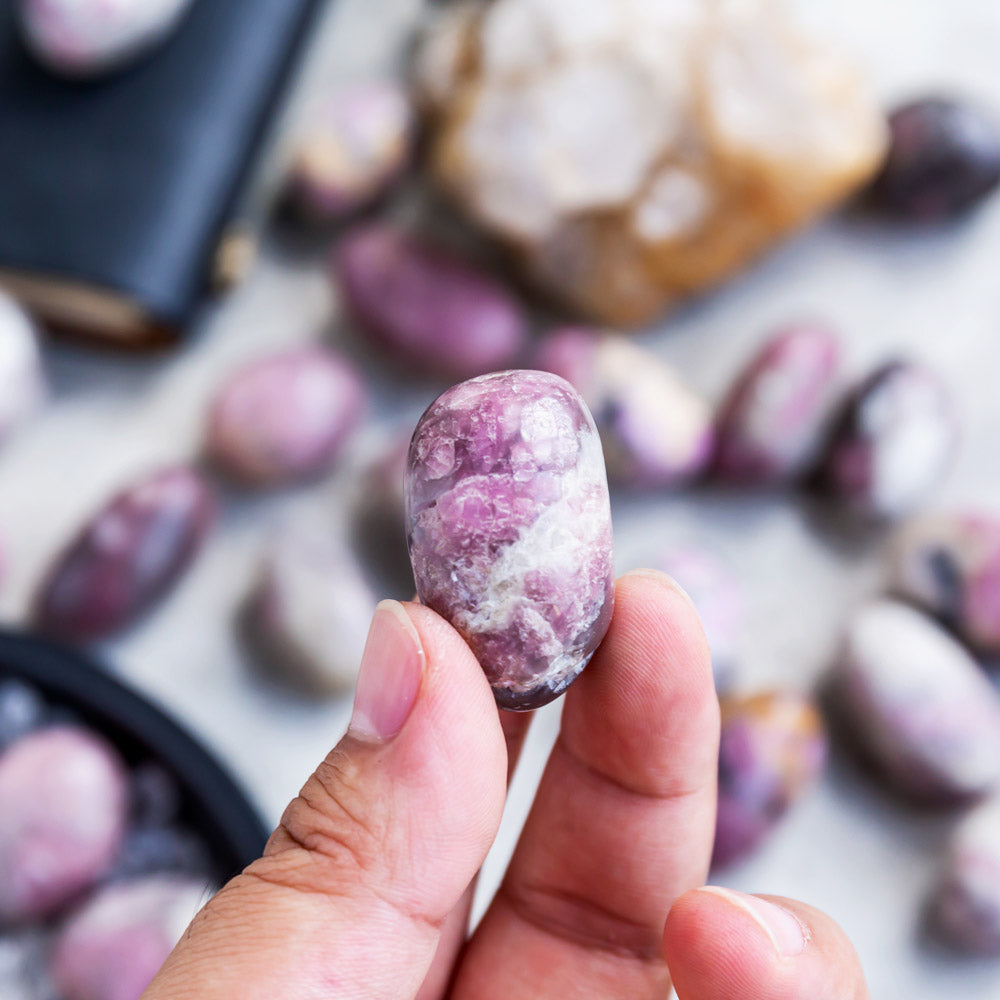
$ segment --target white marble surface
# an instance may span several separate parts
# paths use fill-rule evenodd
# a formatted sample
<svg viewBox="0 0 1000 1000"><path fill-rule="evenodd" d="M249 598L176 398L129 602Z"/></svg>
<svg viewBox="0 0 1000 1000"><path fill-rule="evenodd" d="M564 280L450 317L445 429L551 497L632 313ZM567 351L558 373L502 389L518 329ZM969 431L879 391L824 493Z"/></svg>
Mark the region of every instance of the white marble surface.
<svg viewBox="0 0 1000 1000"><path fill-rule="evenodd" d="M684 310L643 339L714 400L764 330L790 317L817 314L843 329L857 372L888 355L904 353L930 362L957 385L968 420L968 436L940 503L1000 504L997 444L1000 440L1000 198L966 224L946 233L919 235L848 219L836 219L799 237L723 291ZM6 541L8 573L0 594L0 615L6 623L20 620L36 577L65 536L110 490L145 467L196 452L206 398L223 373L263 350L322 336L349 346L318 254L304 256L271 239L247 284L211 315L184 349L156 359L95 354L60 344L46 351L54 390L51 407L5 447L0 459L0 529ZM235 769L272 820L345 727L349 703L308 704L250 679L230 628L232 612L244 593L267 526L300 504L317 505L342 518L353 470L395 420L412 421L440 386L403 384L379 369L373 373L378 413L338 476L310 491L262 498L228 495L220 529L182 587L141 626L100 650L114 668L190 724ZM858 944L876 998L1000 999L1000 965L956 960L918 943L919 912L951 820L906 812L836 762L823 785L798 808L760 856L726 878L737 887L798 896L834 914ZM751 617L742 646L741 678L746 686L809 685L830 659L840 622L852 606L879 587L878 536L858 537L818 527L804 506L791 500L697 496L615 501L621 567L649 561L658 540L703 539L723 550L745 577ZM868 66L885 101L934 88L965 90L1000 105L1000 5L991 0L799 0L809 17L823 22ZM420 6L418 0L343 0L332 6L287 116L289 128L324 85L397 67L405 31ZM488 861L483 890L495 884L526 809L557 720L557 708L538 718L494 856Z"/></svg>

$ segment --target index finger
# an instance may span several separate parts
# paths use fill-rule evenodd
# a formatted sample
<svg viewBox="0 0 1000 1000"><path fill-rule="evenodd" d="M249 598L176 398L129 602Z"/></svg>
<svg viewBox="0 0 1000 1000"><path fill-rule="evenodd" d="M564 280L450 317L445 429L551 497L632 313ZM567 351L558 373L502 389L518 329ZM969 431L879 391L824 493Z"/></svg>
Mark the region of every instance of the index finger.
<svg viewBox="0 0 1000 1000"><path fill-rule="evenodd" d="M681 893L703 882L708 868L714 829L719 721L708 649L694 606L667 576L641 570L619 580L612 626L593 661L567 695L560 734L503 885L466 950L452 996L459 1000L564 996L663 1000L669 981L662 945L663 928L671 905Z"/></svg>

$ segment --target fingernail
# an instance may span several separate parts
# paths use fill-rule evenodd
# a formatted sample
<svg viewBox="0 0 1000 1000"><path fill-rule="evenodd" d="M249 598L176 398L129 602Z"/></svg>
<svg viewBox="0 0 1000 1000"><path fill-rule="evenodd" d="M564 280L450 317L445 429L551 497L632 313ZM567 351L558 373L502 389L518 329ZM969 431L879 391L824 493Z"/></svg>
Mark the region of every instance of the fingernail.
<svg viewBox="0 0 1000 1000"><path fill-rule="evenodd" d="M759 897L719 887L705 887L699 891L711 893L723 898L740 909L747 915L767 934L779 955L784 958L791 958L800 955L805 949L808 939L807 930L798 918L786 909Z"/></svg>
<svg viewBox="0 0 1000 1000"><path fill-rule="evenodd" d="M397 735L406 723L418 695L423 673L424 655L417 630L401 604L395 601L382 601L375 611L362 658L349 733L360 739L383 742Z"/></svg>

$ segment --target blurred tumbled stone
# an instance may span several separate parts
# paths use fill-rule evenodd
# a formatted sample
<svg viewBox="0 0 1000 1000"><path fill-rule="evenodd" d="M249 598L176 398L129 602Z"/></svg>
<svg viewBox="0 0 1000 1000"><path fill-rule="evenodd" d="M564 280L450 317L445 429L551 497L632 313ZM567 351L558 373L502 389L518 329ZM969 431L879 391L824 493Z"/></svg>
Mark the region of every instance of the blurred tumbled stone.
<svg viewBox="0 0 1000 1000"><path fill-rule="evenodd" d="M509 366L520 355L526 335L526 319L514 296L506 287L452 253L387 224L379 223L358 227L346 236L334 252L333 268L347 311L362 332L397 366L435 376L465 378Z"/></svg>
<svg viewBox="0 0 1000 1000"><path fill-rule="evenodd" d="M960 952L996 957L1000 956L1000 799L994 797L978 807L962 820L951 836L943 869L932 895L930 911L932 926L940 938Z"/></svg>
<svg viewBox="0 0 1000 1000"><path fill-rule="evenodd" d="M213 520L215 506L212 493L202 478L189 468L175 467L157 472L124 489L86 523L67 549L58 557L35 597L34 620L43 631L67 639L82 641L102 637L128 625L165 595L197 554Z"/></svg>
<svg viewBox="0 0 1000 1000"><path fill-rule="evenodd" d="M217 464L237 480L256 486L277 486L315 477L330 469L363 415L367 394L362 379L348 361L329 348L316 345L293 349L252 361L235 372L219 389L210 408L206 448Z"/></svg>
<svg viewBox="0 0 1000 1000"><path fill-rule="evenodd" d="M719 413L713 471L719 478L742 486L784 482L803 472L817 453L831 405L840 358L839 341L833 332L819 324L798 324L778 331L764 344L737 379Z"/></svg>
<svg viewBox="0 0 1000 1000"><path fill-rule="evenodd" d="M891 785L908 796L934 804L947 804L981 797L1000 783L1000 696L971 656L933 620L911 607L891 600L877 600L863 607L850 619L830 682L831 701L842 731Z"/></svg>
<svg viewBox="0 0 1000 1000"><path fill-rule="evenodd" d="M432 23L415 63L418 89L430 116L430 161L438 182L464 212L512 248L534 282L587 315L615 326L643 323L681 299L725 279L786 235L835 205L868 180L882 161L886 131L883 117L857 74L820 42L808 39L774 2L718 0L497 0L489 4L448 7Z"/></svg>
<svg viewBox="0 0 1000 1000"><path fill-rule="evenodd" d="M637 487L671 487L689 481L703 471L712 449L712 417L708 404L680 380L679 376L655 355L614 334L573 327L554 330L539 345L534 364L567 380L580 392L594 416L602 441L609 474L613 480Z"/></svg>
<svg viewBox="0 0 1000 1000"><path fill-rule="evenodd" d="M25 41L37 59L52 71L70 77L88 77L121 67L150 49L170 34L191 4L193 0L20 0L20 18Z"/></svg>
<svg viewBox="0 0 1000 1000"><path fill-rule="evenodd" d="M379 198L403 172L411 153L413 127L412 114L406 92L401 86L384 80L350 86L332 95L316 109L295 149L285 184L284 202L298 219L309 224L335 223L356 214Z"/></svg>
<svg viewBox="0 0 1000 1000"><path fill-rule="evenodd" d="M935 96L916 100L895 109L889 119L891 141L886 161L872 188L873 202L886 212L914 222L944 222L969 211L1000 186L1000 115L966 100Z"/></svg>
<svg viewBox="0 0 1000 1000"><path fill-rule="evenodd" d="M793 692L768 692L748 697L725 696L721 699L722 723L719 768L719 793L713 867L722 868L745 857L758 847L790 808L816 780L826 760L827 740L819 713L810 700Z"/></svg>
<svg viewBox="0 0 1000 1000"><path fill-rule="evenodd" d="M890 558L890 586L895 593L939 618L971 646L991 656L1000 656L1000 518L986 513L962 512L921 516L906 525L895 541Z"/></svg>
<svg viewBox="0 0 1000 1000"><path fill-rule="evenodd" d="M346 693L353 687L377 599L362 573L361 568L346 544L316 522L289 525L272 537L256 583L241 616L248 642L259 666L277 680L316 695L327 696Z"/></svg>
<svg viewBox="0 0 1000 1000"><path fill-rule="evenodd" d="M474 379L449 389L430 406L417 426L410 448L406 493L410 553L420 600L450 621L467 640L489 678L500 707L518 710L537 708L558 696L585 668L610 623L614 580L610 504L600 440L586 405L569 383L549 373L511 370Z"/></svg>
<svg viewBox="0 0 1000 1000"><path fill-rule="evenodd" d="M26 735L0 756L0 925L31 920L50 915L97 882L109 869L123 837L127 808L124 766L115 751L99 737L76 726L57 726Z"/></svg>
<svg viewBox="0 0 1000 1000"><path fill-rule="evenodd" d="M713 672L717 688L721 690L729 686L737 667L739 641L745 618L745 600L741 582L724 560L707 548L689 544L670 547L651 560L653 567L669 575L684 589L695 605L711 650Z"/></svg>
<svg viewBox="0 0 1000 1000"><path fill-rule="evenodd" d="M173 876L152 876L105 887L80 908L59 931L52 951L51 976L62 1000L138 1000L177 943L207 896L205 882Z"/></svg>
<svg viewBox="0 0 1000 1000"><path fill-rule="evenodd" d="M822 458L816 483L834 498L844 501L853 512L875 519L887 519L913 512L943 482L955 458L961 433L956 403L948 387L931 368L899 360L883 366L867 377L848 399L836 421Z"/></svg>

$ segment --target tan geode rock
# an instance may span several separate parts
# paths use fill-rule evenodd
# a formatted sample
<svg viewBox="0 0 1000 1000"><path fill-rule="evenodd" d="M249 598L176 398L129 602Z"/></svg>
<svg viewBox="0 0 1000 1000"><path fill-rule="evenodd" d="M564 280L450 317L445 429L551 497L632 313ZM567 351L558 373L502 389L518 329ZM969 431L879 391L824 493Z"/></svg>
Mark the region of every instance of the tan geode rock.
<svg viewBox="0 0 1000 1000"><path fill-rule="evenodd" d="M886 127L877 107L854 70L797 32L780 7L767 0L497 0L451 6L428 31L417 54L417 82L431 122L431 160L436 178L465 213L512 247L536 284L606 324L629 325L647 321L685 296L721 281L793 230L841 201L872 175L883 157Z"/></svg>

